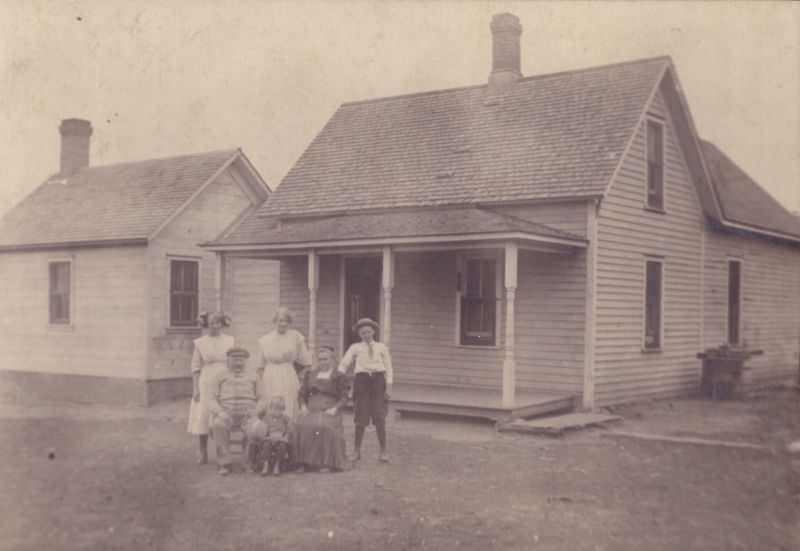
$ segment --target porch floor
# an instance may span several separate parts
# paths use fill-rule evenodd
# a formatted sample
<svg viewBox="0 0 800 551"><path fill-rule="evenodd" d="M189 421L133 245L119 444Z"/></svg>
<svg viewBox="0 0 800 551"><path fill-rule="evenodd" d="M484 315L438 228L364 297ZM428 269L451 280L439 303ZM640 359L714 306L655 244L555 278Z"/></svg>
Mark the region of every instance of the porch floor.
<svg viewBox="0 0 800 551"><path fill-rule="evenodd" d="M513 418L526 418L574 410L577 400L577 396L524 390L518 390L515 395L515 403L513 408L503 407L501 390L467 388L454 386L395 383L392 391L391 406L396 411L472 417L503 421Z"/></svg>

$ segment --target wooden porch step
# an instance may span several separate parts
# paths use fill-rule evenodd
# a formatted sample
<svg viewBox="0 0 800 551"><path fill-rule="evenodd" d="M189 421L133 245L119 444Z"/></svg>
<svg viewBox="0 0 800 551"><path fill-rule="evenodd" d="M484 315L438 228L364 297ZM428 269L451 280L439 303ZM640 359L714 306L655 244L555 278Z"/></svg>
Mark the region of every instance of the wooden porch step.
<svg viewBox="0 0 800 551"><path fill-rule="evenodd" d="M498 430L509 432L515 432L551 436L562 436L565 432L593 427L604 426L622 421L622 417L615 415L585 412L587 413L578 412L529 420L518 419L498 425Z"/></svg>
<svg viewBox="0 0 800 551"><path fill-rule="evenodd" d="M514 406L509 408L502 405L502 396L500 390L470 388L450 386L395 383L390 406L394 411L488 419L499 422L519 418L526 418L574 410L577 397L570 395L545 393L523 390L516 393Z"/></svg>

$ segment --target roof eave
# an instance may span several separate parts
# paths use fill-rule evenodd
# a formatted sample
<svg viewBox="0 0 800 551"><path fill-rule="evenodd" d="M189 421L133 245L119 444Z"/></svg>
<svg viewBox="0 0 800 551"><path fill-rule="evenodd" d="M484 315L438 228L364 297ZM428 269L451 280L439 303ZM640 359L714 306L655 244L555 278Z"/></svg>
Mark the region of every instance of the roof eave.
<svg viewBox="0 0 800 551"><path fill-rule="evenodd" d="M723 228L748 232L760 235L761 236L789 241L795 243L800 244L800 236L785 233L758 227L750 224L746 224L725 219L721 219L719 223Z"/></svg>
<svg viewBox="0 0 800 551"><path fill-rule="evenodd" d="M350 247L408 245L459 243L486 241L516 241L570 247L576 249L587 248L588 241L584 239L548 236L516 231L518 232L491 232L471 234L457 234L405 237L361 238L322 240L271 244L267 243L202 243L201 247L217 252L236 251L268 252L285 251L304 249L326 249Z"/></svg>
<svg viewBox="0 0 800 551"><path fill-rule="evenodd" d="M149 241L147 237L139 237L135 238L114 239L100 240L91 240L63 242L28 243L5 245L0 245L0 252L15 252L70 249L123 247L134 246L146 246Z"/></svg>

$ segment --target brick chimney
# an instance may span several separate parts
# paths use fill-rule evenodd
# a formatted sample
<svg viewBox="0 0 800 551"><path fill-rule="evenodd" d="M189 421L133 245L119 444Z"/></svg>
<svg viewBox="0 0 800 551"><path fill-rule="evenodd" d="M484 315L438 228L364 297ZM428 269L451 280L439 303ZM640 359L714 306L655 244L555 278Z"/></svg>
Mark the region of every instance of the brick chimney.
<svg viewBox="0 0 800 551"><path fill-rule="evenodd" d="M489 77L489 93L502 93L506 91L521 77L520 64L520 37L522 30L519 18L509 13L494 14L490 27L493 34L492 71Z"/></svg>
<svg viewBox="0 0 800 551"><path fill-rule="evenodd" d="M93 130L89 121L80 119L63 119L59 128L61 136L60 174L64 176L70 176L80 169L89 166L90 138Z"/></svg>

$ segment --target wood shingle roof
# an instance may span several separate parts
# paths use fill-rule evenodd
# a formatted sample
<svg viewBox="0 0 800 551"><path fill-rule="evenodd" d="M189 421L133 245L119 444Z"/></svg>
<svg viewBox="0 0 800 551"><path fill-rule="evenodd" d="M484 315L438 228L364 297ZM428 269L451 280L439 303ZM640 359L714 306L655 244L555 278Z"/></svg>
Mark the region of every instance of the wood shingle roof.
<svg viewBox="0 0 800 551"><path fill-rule="evenodd" d="M406 238L446 237L483 236L512 233L548 239L559 242L586 243L584 238L544 225L487 209L472 207L443 208L373 213L360 213L349 215L328 216L315 219L289 220L279 223L274 219L264 217L250 216L227 235L215 241L214 246L226 247L259 243L275 246L315 243L323 244L331 242L364 239Z"/></svg>
<svg viewBox="0 0 800 551"><path fill-rule="evenodd" d="M800 219L785 208L719 149L712 142L702 141L703 152L723 211L724 218L729 221L767 230L775 231L800 238Z"/></svg>
<svg viewBox="0 0 800 551"><path fill-rule="evenodd" d="M670 61L666 56L614 65L520 79L507 94L489 96L485 85L343 104L316 137L258 214L262 216L308 215L367 209L489 203L563 197L580 197L602 195L647 102Z"/></svg>
<svg viewBox="0 0 800 551"><path fill-rule="evenodd" d="M205 183L239 154L239 150L226 150L207 153L83 168L67 179L55 176L46 181L0 219L0 249L76 243L137 240L146 240Z"/></svg>

